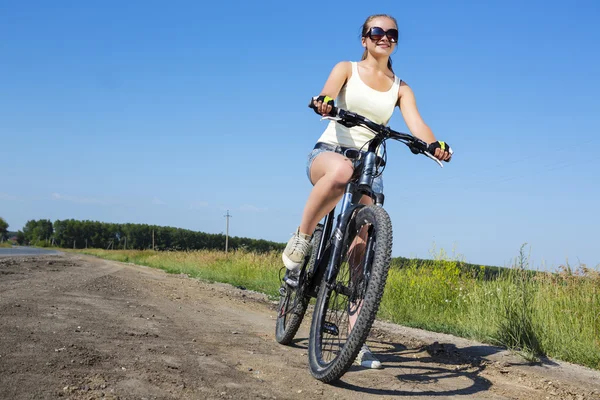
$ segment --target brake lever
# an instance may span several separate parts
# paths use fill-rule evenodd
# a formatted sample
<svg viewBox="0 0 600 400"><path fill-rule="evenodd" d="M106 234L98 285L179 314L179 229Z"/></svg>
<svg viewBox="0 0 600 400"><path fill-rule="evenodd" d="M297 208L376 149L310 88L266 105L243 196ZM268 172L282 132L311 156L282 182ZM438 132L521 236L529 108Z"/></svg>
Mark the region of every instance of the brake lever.
<svg viewBox="0 0 600 400"><path fill-rule="evenodd" d="M442 168L443 168L443 165L441 161L435 157L430 153L426 151L423 151L423 154L429 158L433 160Z"/></svg>
<svg viewBox="0 0 600 400"><path fill-rule="evenodd" d="M343 119L339 117L327 116L323 116L321 119L321 121L326 120L336 121L340 121Z"/></svg>

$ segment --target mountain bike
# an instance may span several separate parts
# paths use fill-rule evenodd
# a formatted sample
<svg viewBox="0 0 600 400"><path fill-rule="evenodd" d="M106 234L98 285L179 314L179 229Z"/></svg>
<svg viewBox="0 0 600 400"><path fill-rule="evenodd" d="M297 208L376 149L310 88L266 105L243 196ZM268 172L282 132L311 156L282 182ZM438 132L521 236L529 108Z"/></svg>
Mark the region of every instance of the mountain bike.
<svg viewBox="0 0 600 400"><path fill-rule="evenodd" d="M342 153L354 163L354 173L346 187L340 203L340 210L336 217L335 206L316 228L311 240L311 249L308 253L300 273L297 287L293 288L282 280L276 323L276 340L281 344L290 344L298 331L311 299L316 298L310 329L308 354L310 373L317 379L327 383L337 380L351 367L368 335L377 313L384 290L391 259L392 241L392 224L389 216L383 207L384 195L373 191L372 185L375 177L382 172L386 165L385 143L390 139L399 141L408 146L412 153L425 155L443 167L442 163L432 155L427 143L411 135L395 131L384 125L378 124L356 113L335 107L324 119L333 120L347 127L362 126L374 131L375 137L365 144L366 150L346 149ZM370 206L359 203L363 195L369 196L374 202ZM381 146L384 155L378 155ZM315 108L311 100L309 107Z"/></svg>

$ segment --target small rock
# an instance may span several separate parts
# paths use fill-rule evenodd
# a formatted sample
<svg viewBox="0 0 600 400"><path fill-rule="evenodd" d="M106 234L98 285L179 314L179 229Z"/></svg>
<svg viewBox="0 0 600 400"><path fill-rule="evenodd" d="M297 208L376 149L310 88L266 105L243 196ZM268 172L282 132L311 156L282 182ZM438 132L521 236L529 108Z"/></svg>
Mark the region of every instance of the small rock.
<svg viewBox="0 0 600 400"><path fill-rule="evenodd" d="M248 371L253 371L253 368L248 368Z"/></svg>

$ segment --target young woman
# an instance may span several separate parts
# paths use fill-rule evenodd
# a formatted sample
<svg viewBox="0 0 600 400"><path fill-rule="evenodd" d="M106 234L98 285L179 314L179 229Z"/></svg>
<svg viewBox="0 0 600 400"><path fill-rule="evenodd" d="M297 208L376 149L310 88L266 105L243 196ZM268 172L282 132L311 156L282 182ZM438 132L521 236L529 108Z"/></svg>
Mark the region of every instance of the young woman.
<svg viewBox="0 0 600 400"><path fill-rule="evenodd" d="M437 159L450 162L451 154L450 148L443 142L438 142L431 130L425 123L418 112L414 94L410 87L396 76L392 68L390 56L397 45L398 32L396 19L388 15L379 14L368 17L362 27L362 45L365 49L360 62L340 62L332 70L319 96L313 100L319 114L327 115L330 111L335 98L339 107L355 112L381 124L388 124L396 106L399 106L407 126L413 135L429 144ZM282 255L283 261L288 271L285 280L291 286L297 286L298 274L308 250L311 237L317 223L335 207L353 173L352 162L342 154L347 148L359 149L375 135L364 127L347 128L331 120L308 157L307 174L313 186L304 209L300 225L288 243ZM365 345L357 358L358 364L371 368L381 368L381 364ZM380 193L384 187L380 176L374 180L373 189ZM372 200L365 195L361 202L371 204Z"/></svg>

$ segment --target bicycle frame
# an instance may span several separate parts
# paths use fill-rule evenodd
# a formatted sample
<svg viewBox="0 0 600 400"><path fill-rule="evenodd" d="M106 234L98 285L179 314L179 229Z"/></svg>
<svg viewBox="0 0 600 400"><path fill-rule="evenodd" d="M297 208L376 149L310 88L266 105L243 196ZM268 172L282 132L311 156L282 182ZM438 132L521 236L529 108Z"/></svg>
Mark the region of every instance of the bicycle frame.
<svg viewBox="0 0 600 400"><path fill-rule="evenodd" d="M375 193L372 189L372 184L376 171L376 167L374 163L365 162L360 164L362 170L357 182L352 181L347 184L341 200L340 212L337 216L334 230L335 208L324 218L323 233L320 241L313 270L308 271L309 285L309 293L316 298L318 285L322 280L322 274L326 274L326 284L331 285L336 277L342 251L342 247L347 230L348 223L356 211L365 206L354 199L361 199L363 194L370 196L377 205L383 206L384 197L382 193ZM374 151L368 151L365 155L367 161L371 155L374 161L376 156ZM367 252L372 251L371 236L367 245Z"/></svg>
<svg viewBox="0 0 600 400"><path fill-rule="evenodd" d="M329 119L348 127L359 125L366 127L375 133L374 137L369 143L367 151L363 154L355 168L360 168L360 175L347 184L341 200L341 205L334 230L335 206L325 218L323 226L323 231L313 269L307 272L308 286L308 291L312 297L317 297L318 287L325 273L325 282L328 286L333 284L337 274L347 228L353 214L365 205L360 203L363 194L369 196L376 205L383 206L384 200L384 193L373 193L372 185L377 173L377 149L388 139L397 140L407 145L414 154L423 154L443 167L441 162L428 152L427 144L414 136L394 131L384 125L378 124L358 114L345 110L333 107L329 116L324 118ZM368 238L365 257L368 259L373 250L372 243L372 236ZM312 101L308 107L315 109ZM366 275L369 271L363 271Z"/></svg>

